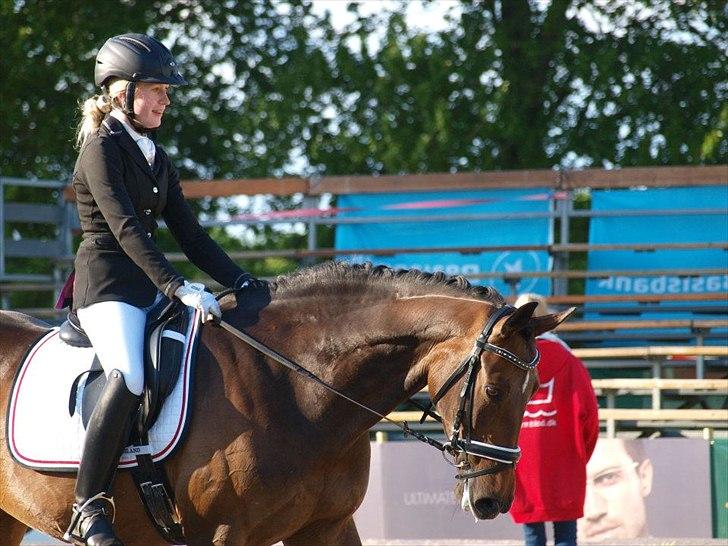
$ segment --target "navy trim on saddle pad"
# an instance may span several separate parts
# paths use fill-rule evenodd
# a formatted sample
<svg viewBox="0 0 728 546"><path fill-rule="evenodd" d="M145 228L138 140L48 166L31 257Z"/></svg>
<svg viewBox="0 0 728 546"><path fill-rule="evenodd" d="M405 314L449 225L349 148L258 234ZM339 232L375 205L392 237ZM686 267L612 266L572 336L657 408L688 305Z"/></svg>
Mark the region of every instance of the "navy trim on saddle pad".
<svg viewBox="0 0 728 546"><path fill-rule="evenodd" d="M16 459L9 444L10 440L10 413L13 403L13 397L12 395L18 378L22 371L25 362L30 354L40 342L44 338L51 332L52 328L48 328L33 341L24 353L16 368L10 390L5 413L6 417L5 426L6 444L11 455L14 461L26 468L33 468L24 464Z"/></svg>

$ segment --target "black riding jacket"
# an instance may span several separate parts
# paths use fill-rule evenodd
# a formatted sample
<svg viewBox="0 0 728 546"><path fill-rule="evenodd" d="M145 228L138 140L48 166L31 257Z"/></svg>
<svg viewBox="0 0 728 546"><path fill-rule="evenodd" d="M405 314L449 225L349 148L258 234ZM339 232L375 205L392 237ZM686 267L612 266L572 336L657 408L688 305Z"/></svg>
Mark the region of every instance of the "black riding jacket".
<svg viewBox="0 0 728 546"><path fill-rule="evenodd" d="M158 290L171 298L183 280L156 245L157 217L162 217L185 254L191 261L223 286L230 287L245 274L209 236L200 225L184 198L178 174L163 149L157 145L154 165L150 167L138 146L119 120L108 115L97 131L88 137L77 159L73 181L82 234L82 240L75 259L75 278L72 308L77 309L102 301L122 301L138 307L146 307L152 303Z"/></svg>

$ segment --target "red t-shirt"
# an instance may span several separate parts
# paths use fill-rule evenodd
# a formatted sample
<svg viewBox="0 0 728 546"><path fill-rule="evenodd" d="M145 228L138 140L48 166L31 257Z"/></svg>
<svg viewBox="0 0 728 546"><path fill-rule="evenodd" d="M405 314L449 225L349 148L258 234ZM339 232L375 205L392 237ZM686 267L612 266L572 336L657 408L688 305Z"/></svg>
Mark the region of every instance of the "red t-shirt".
<svg viewBox="0 0 728 546"><path fill-rule="evenodd" d="M598 406L589 375L583 363L563 344L556 338L538 338L537 343L541 356L538 369L540 387L526 406L519 439L522 456L516 467L516 492L510 512L515 523L575 520L583 515L586 481L586 465L592 453L599 433Z"/></svg>

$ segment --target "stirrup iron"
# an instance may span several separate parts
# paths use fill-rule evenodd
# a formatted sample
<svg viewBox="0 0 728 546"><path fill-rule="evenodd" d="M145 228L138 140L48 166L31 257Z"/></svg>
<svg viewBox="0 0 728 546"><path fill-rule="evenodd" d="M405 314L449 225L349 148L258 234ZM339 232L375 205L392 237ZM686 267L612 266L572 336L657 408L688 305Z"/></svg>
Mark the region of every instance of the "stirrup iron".
<svg viewBox="0 0 728 546"><path fill-rule="evenodd" d="M94 501L101 500L105 501L111 508L111 523L115 523L115 514L116 510L114 500L112 496L108 496L104 491L89 498L80 506L75 503L73 504L71 521L69 526L63 536L63 541L75 543L76 542L85 543L84 535L81 531L82 517L85 511Z"/></svg>

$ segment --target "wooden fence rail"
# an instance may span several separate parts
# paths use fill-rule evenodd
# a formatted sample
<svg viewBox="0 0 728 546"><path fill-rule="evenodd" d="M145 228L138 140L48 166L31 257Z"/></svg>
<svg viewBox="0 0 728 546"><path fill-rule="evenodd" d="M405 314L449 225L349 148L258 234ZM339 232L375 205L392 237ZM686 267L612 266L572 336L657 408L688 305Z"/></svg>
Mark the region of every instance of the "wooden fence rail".
<svg viewBox="0 0 728 546"><path fill-rule="evenodd" d="M286 196L298 193L314 196L330 194L419 192L441 190L538 188L568 190L583 188L628 188L641 186L652 187L693 187L711 185L728 184L728 166L724 165L709 166L633 167L607 170L601 169L586 169L575 171L533 170L416 174L389 176L330 176L315 178L301 178L297 177L193 181L183 181L183 190L188 199L228 197L242 195L259 195L264 194ZM67 200L74 200L73 189L68 185L63 193Z"/></svg>
<svg viewBox="0 0 728 546"><path fill-rule="evenodd" d="M658 426L666 428L699 429L707 427L723 430L728 429L728 409L640 409L618 408L599 408L599 419L604 425L607 437L615 437L619 422L634 422L637 426L641 422L650 422L650 426ZM422 412L410 411L396 411L387 415L388 419L400 423L407 423L415 429L441 432L441 424L428 416L422 425L418 425ZM373 432L384 431L396 431L397 429L386 421L382 421L372 429Z"/></svg>
<svg viewBox="0 0 728 546"><path fill-rule="evenodd" d="M677 360L694 359L696 378L701 379L705 377L706 358L725 363L728 356L728 346L668 346L612 347L584 348L573 348L573 353L590 367L600 367L623 368L635 364L652 368L652 378L657 379L662 378L662 371L664 363L670 360Z"/></svg>
<svg viewBox="0 0 728 546"><path fill-rule="evenodd" d="M699 319L670 319L666 320L622 320L602 321L598 320L570 321L563 323L556 328L557 332L589 331L598 330L655 329L676 329L681 328L693 330L706 330L716 328L728 328L728 319L701 320Z"/></svg>

